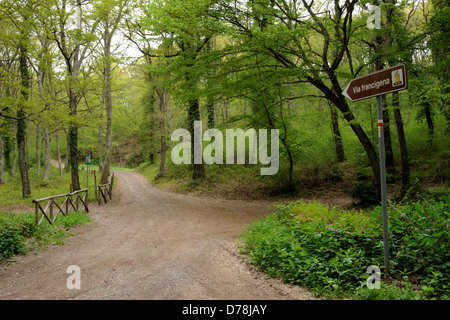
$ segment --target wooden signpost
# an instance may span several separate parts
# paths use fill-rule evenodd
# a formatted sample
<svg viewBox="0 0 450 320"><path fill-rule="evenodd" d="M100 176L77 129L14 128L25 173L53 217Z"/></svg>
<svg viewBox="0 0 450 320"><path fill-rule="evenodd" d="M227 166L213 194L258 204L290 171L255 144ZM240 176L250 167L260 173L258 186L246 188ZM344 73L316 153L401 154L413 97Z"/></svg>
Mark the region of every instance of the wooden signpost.
<svg viewBox="0 0 450 320"><path fill-rule="evenodd" d="M386 186L385 146L384 137L384 126L382 104L382 95L407 89L407 76L406 67L403 63L387 69L382 70L351 80L342 93L345 97L352 101L357 101L373 97L377 98L378 133L379 139L380 168L381 184L382 211L383 215L383 230L384 252L384 261L386 272L389 270L389 256L388 233L387 193Z"/></svg>

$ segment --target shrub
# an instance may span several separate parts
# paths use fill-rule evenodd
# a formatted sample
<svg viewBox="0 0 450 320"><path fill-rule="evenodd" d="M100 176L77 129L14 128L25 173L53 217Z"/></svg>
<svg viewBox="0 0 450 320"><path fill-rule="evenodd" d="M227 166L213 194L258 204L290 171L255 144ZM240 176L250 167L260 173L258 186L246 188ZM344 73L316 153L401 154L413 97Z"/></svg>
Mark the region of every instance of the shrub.
<svg viewBox="0 0 450 320"><path fill-rule="evenodd" d="M317 292L340 292L355 289L366 277L365 273L368 265L380 263L372 256L382 256L382 245L379 238L372 237L366 228L372 223L370 216L364 216L354 212L346 214L340 211L315 203L311 204L296 203L278 205L275 209L274 213L263 220L255 223L244 233L242 240L242 251L249 255L251 262L257 265L271 276L283 278L285 281L314 288ZM364 220L361 224L355 223L356 219L353 215Z"/></svg>
<svg viewBox="0 0 450 320"><path fill-rule="evenodd" d="M88 223L91 219L85 213L79 212L74 212L67 216L59 215L55 221L55 225L51 225L44 221L39 227L35 225L34 214L18 214L4 213L0 214L0 259L6 259L18 254L22 254L28 251L30 246L44 247L49 244L63 244L64 238L71 234L67 231L71 228Z"/></svg>
<svg viewBox="0 0 450 320"><path fill-rule="evenodd" d="M380 192L377 187L373 180L372 175L368 170L368 168L361 168L356 171L357 177L356 181L353 181L349 194L355 201L356 199L356 204L362 207L368 207L380 204L381 199Z"/></svg>
<svg viewBox="0 0 450 320"><path fill-rule="evenodd" d="M393 270L397 270L398 277L404 273L415 276L424 288L427 297L435 297L449 294L450 272L450 240L448 228L450 213L450 197L444 197L437 201L423 199L420 201L404 205L391 205L390 220L389 218L393 253Z"/></svg>
<svg viewBox="0 0 450 320"><path fill-rule="evenodd" d="M20 253L24 251L24 246L22 238L17 230L11 229L5 229L0 231L0 259L6 259L12 256Z"/></svg>
<svg viewBox="0 0 450 320"><path fill-rule="evenodd" d="M390 274L400 287L394 284L384 286L382 291L370 292L361 289L368 277L366 273L367 267L371 265L383 266L383 245L381 215L381 208L377 208L369 214L358 212L340 210L316 203L284 203L276 206L273 213L262 220L252 223L242 235L241 242L242 252L248 256L251 262L273 277L279 277L288 282L309 287L322 294L356 294L360 297L379 299L405 299L430 298L447 299L450 295L448 283L450 283L450 257L448 228L450 201L447 197L440 200L428 200L402 205L391 205L389 209L390 245Z"/></svg>

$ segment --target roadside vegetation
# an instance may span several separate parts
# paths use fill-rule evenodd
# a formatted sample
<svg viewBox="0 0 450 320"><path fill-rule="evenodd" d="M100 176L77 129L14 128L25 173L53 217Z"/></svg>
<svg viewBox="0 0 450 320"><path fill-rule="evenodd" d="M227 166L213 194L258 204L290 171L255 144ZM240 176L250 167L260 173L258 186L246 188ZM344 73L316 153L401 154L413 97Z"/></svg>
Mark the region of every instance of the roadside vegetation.
<svg viewBox="0 0 450 320"><path fill-rule="evenodd" d="M60 176L58 168L51 168L49 180L44 182L41 176L36 176L36 168L31 168L30 182L31 188L31 195L26 198L22 197L20 176L9 177L6 183L0 185L0 262L5 262L17 255L26 254L46 247L49 245L56 245L63 244L66 238L72 234L72 229L77 226L86 224L92 220L86 212L72 212L67 216L59 214L53 226L44 220L38 228L35 223L34 205L32 204L32 200L46 197L54 195L69 193L70 189L70 175L66 173ZM90 188L89 201L96 201L93 186L93 175L90 179L92 185ZM85 184L86 176L84 176L84 181L82 180ZM35 162L30 164L35 166Z"/></svg>
<svg viewBox="0 0 450 320"><path fill-rule="evenodd" d="M291 202L276 205L272 214L260 221L254 223L244 232L240 242L242 253L246 255L251 263L256 265L270 276L280 278L287 282L308 287L323 297L359 299L440 299L447 300L450 296L450 241L448 226L450 215L450 198L429 196L416 201L389 205L390 221L390 260L391 266L387 278L383 279L380 289L368 289L367 284L367 268L373 264L383 270L383 245L381 211L379 206L367 212L328 207L319 203Z"/></svg>
<svg viewBox="0 0 450 320"><path fill-rule="evenodd" d="M83 225L91 221L91 219L85 212L74 212L67 216L60 215L56 218L54 226L44 222L38 227L35 223L35 215L31 213L8 213L0 212L0 262L8 261L7 259L20 254L27 254L46 247L50 245L59 245L64 243L65 239L72 234L71 229L76 226Z"/></svg>

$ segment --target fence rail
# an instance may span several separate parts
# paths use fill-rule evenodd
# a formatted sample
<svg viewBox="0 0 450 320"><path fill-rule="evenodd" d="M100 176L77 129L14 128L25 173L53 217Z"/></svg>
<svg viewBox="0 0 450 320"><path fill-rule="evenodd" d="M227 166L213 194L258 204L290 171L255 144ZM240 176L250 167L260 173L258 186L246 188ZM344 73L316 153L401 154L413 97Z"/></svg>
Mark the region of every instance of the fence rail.
<svg viewBox="0 0 450 320"><path fill-rule="evenodd" d="M70 213L71 210L79 211L80 207L80 202L86 212L89 212L88 203L88 189L83 189L71 193L52 196L40 199L37 199L32 201L35 205L36 225L40 225L44 218L51 224L53 224L57 216L61 213L66 216ZM64 198L64 201L60 204L55 200L60 198ZM44 209L41 205L41 203L47 201L48 201ZM55 213L55 208L57 209Z"/></svg>
<svg viewBox="0 0 450 320"><path fill-rule="evenodd" d="M89 212L88 203L88 189L83 189L70 193L64 194L38 199L32 201L35 205L36 226L39 226L45 218L50 224L54 224L57 216L62 213L65 217L69 214L71 210L79 211L84 208L84 211ZM109 178L109 182L106 184L98 185L98 204L101 205L101 200L103 197L104 203L108 203L108 198L112 201L112 191L114 180L114 173L113 171ZM46 201L48 201L45 209L41 204ZM64 198L61 204L56 201L61 198Z"/></svg>
<svg viewBox="0 0 450 320"><path fill-rule="evenodd" d="M114 180L114 173L113 171L109 178L109 182L106 184L98 185L98 205L102 205L102 198L105 204L106 203L107 203L109 197L109 200L112 200L112 191Z"/></svg>

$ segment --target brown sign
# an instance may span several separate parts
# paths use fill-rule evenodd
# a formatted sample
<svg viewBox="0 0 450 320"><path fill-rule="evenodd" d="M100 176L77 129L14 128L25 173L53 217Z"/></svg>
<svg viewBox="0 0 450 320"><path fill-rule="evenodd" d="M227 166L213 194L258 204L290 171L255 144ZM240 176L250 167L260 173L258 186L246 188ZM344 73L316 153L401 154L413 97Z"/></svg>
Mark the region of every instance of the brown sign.
<svg viewBox="0 0 450 320"><path fill-rule="evenodd" d="M356 101L380 95L407 89L407 80L406 67L403 63L391 68L378 71L365 76L356 78L351 81L343 91L343 95L352 101Z"/></svg>

